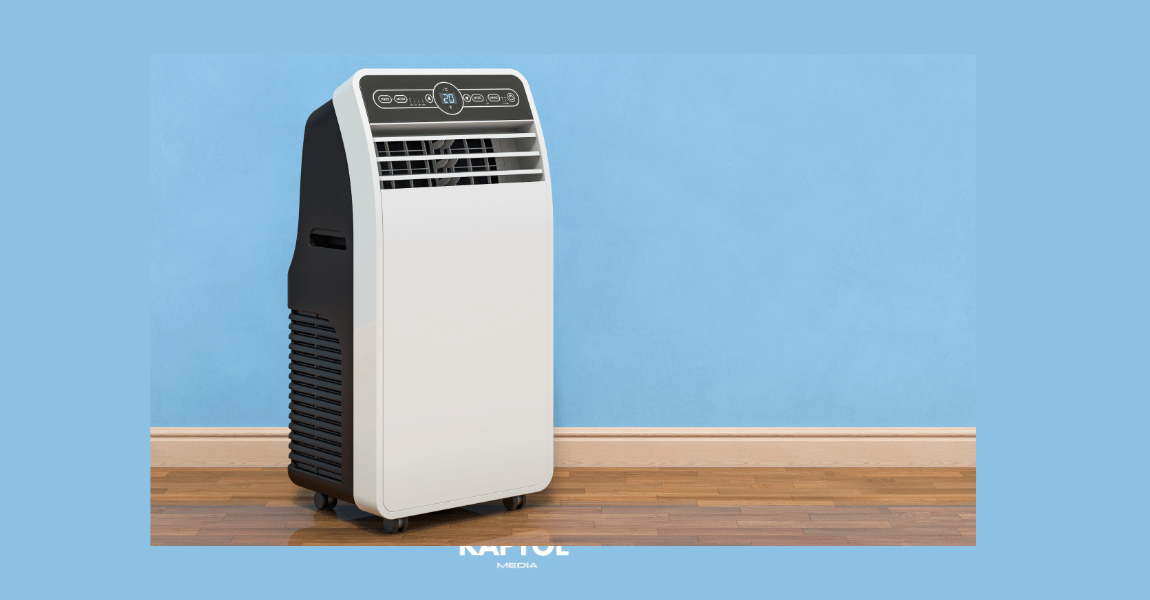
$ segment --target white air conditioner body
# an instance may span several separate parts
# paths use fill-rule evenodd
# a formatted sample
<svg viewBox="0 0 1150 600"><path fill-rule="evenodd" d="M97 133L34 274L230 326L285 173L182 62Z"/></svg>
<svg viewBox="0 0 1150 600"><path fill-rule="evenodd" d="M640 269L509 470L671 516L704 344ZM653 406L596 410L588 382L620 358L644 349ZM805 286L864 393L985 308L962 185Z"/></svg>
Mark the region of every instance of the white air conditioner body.
<svg viewBox="0 0 1150 600"><path fill-rule="evenodd" d="M317 176L308 181L309 150L306 130L299 235L289 283L294 345L315 323L320 343L329 329L342 357L338 370L318 352L293 351L293 430L293 481L335 499L351 500L363 510L389 520L540 491L549 484L553 469L553 237L551 188L544 141L527 82L512 70L361 70L337 89L331 102L346 163L350 215L336 211L323 223L323 202L346 204L342 192L325 199ZM327 291L301 289L349 269L350 276L327 281ZM340 443L322 435L336 432L334 413L339 412ZM304 210L306 186L312 208ZM324 307L324 293L337 308ZM312 480L329 479L338 470L338 482Z"/></svg>

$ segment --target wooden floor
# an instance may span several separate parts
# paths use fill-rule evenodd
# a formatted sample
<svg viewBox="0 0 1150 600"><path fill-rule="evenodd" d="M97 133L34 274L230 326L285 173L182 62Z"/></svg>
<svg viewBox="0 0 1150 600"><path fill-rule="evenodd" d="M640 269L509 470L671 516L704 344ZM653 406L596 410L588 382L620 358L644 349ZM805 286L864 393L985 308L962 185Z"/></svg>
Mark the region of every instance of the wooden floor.
<svg viewBox="0 0 1150 600"><path fill-rule="evenodd" d="M290 483L284 468L260 469L152 469L152 545L447 545L452 546L539 545L975 545L975 469L797 469L791 468L647 469L574 468L556 470L551 486L529 497L526 509L508 513L498 501L411 517L408 531L397 536L385 533L380 519L341 501L334 511L316 512L311 493Z"/></svg>

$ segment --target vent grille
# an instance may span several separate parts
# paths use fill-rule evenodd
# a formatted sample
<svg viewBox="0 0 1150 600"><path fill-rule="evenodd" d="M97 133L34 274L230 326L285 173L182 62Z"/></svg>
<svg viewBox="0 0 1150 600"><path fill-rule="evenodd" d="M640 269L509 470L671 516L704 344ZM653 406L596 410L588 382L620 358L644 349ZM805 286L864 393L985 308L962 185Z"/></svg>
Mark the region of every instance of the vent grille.
<svg viewBox="0 0 1150 600"><path fill-rule="evenodd" d="M385 190L411 188L493 184L540 180L543 176L535 133L490 133L429 136L399 136L374 138L379 168L380 187Z"/></svg>
<svg viewBox="0 0 1150 600"><path fill-rule="evenodd" d="M289 455L292 467L338 482L342 481L342 365L340 345L335 331L328 320L316 314L292 310L289 337L290 361L289 406L290 410Z"/></svg>

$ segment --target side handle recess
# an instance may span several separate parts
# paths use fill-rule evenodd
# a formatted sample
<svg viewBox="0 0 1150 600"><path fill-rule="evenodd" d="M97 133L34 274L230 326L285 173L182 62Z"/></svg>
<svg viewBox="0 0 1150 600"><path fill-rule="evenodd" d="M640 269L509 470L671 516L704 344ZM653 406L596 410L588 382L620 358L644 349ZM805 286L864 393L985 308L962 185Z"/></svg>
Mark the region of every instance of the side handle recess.
<svg viewBox="0 0 1150 600"><path fill-rule="evenodd" d="M339 231L319 229L312 229L309 240L311 246L340 250L347 250L346 240Z"/></svg>

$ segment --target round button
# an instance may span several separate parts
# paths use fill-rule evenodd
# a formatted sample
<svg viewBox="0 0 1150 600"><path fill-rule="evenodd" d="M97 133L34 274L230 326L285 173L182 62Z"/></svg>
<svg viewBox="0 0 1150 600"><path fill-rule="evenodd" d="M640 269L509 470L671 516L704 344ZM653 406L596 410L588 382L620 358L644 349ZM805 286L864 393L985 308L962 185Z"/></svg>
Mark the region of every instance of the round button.
<svg viewBox="0 0 1150 600"><path fill-rule="evenodd" d="M427 94L425 97L425 101L429 103L433 102L433 98L431 94Z"/></svg>
<svg viewBox="0 0 1150 600"><path fill-rule="evenodd" d="M506 97L507 101L511 103L515 103L517 101L517 97L515 93L513 92L507 92Z"/></svg>
<svg viewBox="0 0 1150 600"><path fill-rule="evenodd" d="M433 92L433 100L438 108L445 113L450 115L454 115L458 114L462 111L465 101L458 89L452 84L445 82L441 82L434 87Z"/></svg>

